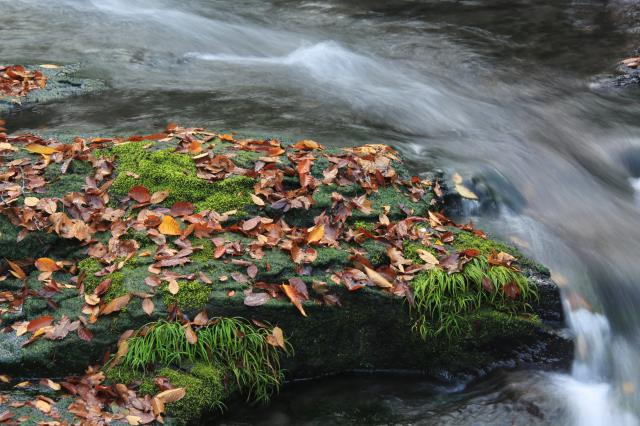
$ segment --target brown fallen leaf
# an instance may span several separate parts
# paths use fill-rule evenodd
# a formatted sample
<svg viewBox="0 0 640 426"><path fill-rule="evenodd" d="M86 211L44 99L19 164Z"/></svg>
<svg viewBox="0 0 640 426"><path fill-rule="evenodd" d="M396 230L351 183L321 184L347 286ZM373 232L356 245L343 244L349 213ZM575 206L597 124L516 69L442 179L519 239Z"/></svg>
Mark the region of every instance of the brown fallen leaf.
<svg viewBox="0 0 640 426"><path fill-rule="evenodd" d="M142 304L142 308L145 313L149 316L151 316L153 312L154 308L154 304L152 300L148 297L143 299Z"/></svg>
<svg viewBox="0 0 640 426"><path fill-rule="evenodd" d="M49 315L45 315L31 320L27 326L27 331L29 332L33 332L38 330L51 324L54 320L53 316Z"/></svg>
<svg viewBox="0 0 640 426"><path fill-rule="evenodd" d="M139 203L148 203L151 199L151 194L149 190L145 186L141 185L136 185L131 188L128 193L129 197Z"/></svg>
<svg viewBox="0 0 640 426"><path fill-rule="evenodd" d="M186 394L185 388L175 388L173 389L169 389L159 393L154 397L159 400L164 404L175 402L181 400Z"/></svg>
<svg viewBox="0 0 640 426"><path fill-rule="evenodd" d="M185 331L185 333L187 340L190 344L194 345L196 344L198 340L198 336L197 335L193 329L190 323L186 323L183 327Z"/></svg>
<svg viewBox="0 0 640 426"><path fill-rule="evenodd" d="M168 289L169 291L172 295L176 295L179 291L180 290L178 282L174 280L171 280L168 285Z"/></svg>
<svg viewBox="0 0 640 426"><path fill-rule="evenodd" d="M100 312L101 315L108 315L114 312L119 311L126 306L129 302L131 298L131 294L127 294L116 298L112 300L101 309Z"/></svg>
<svg viewBox="0 0 640 426"><path fill-rule="evenodd" d="M276 326L277 327L274 327L271 334L267 336L267 343L273 346L279 347L283 349L284 350L286 350L286 347L283 332L281 328Z"/></svg>
<svg viewBox="0 0 640 426"><path fill-rule="evenodd" d="M382 275L376 271L366 266L364 266L365 271L370 280L379 287L384 288L392 288L393 284L390 282Z"/></svg>

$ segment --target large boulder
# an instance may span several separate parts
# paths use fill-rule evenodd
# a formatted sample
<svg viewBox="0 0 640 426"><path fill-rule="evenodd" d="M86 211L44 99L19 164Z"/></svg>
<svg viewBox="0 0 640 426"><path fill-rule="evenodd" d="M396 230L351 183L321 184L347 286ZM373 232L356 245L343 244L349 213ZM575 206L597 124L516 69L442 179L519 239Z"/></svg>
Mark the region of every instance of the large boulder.
<svg viewBox="0 0 640 426"><path fill-rule="evenodd" d="M239 393L265 400L268 394L255 391L275 387L284 378L305 378L354 370L404 369L424 372L442 378L478 375L499 367L533 364L564 368L570 358L571 344L557 332L562 320L559 295L545 268L525 258L516 249L493 240L470 225L457 225L441 214L443 190L438 179L411 177L395 150L378 144L346 149L326 149L312 140L286 144L274 139L256 140L170 125L164 133L120 139L44 138L32 135L0 136L0 258L5 259L0 274L0 309L4 331L0 336L0 370L15 379L75 375L111 359L99 383L121 383L149 395L164 389L152 380L159 375L188 393L169 413L185 422L192 421L201 409L215 409L221 401ZM233 332L226 344L265 355L255 375L268 375L262 383L241 377L236 366L248 363L239 349L229 356L226 347L206 347L205 339L228 325ZM184 354L167 358L165 345L185 343ZM180 342L165 342L159 324L178 332ZM133 346L149 353L133 355Z"/></svg>

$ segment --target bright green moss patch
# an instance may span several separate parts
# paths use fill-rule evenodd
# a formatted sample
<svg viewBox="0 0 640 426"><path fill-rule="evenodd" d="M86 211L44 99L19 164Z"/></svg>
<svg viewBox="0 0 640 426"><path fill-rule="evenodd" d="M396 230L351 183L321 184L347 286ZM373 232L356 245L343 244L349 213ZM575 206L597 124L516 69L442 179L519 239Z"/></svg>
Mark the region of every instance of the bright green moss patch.
<svg viewBox="0 0 640 426"><path fill-rule="evenodd" d="M133 186L143 185L152 193L157 191L168 190L170 195L165 202L168 206L178 201L186 201L194 203L198 210L208 209L223 212L235 209L241 209L251 201L250 194L253 188L254 180L244 176L233 176L218 182L211 183L197 177L197 172L195 164L189 155L176 153L169 149L153 151L147 149L155 143L146 141L116 145L109 150L108 154L115 155L117 168L117 176L111 188L112 192L120 196L125 196ZM103 151L98 155L106 155Z"/></svg>
<svg viewBox="0 0 640 426"><path fill-rule="evenodd" d="M466 231L461 231L454 236L453 246L459 251L466 249L476 249L486 256L493 252L505 252L517 257L522 257L522 254L513 248L491 239L486 239Z"/></svg>
<svg viewBox="0 0 640 426"><path fill-rule="evenodd" d="M210 375L207 380L195 376L184 372L169 368L164 368L158 371L159 376L168 378L171 383L174 387L181 387L185 389L186 395L180 400L166 405L167 412L170 416L175 417L180 424L187 424L199 418L204 412L216 410L221 410L224 406L222 400L225 395L224 386L221 380L213 380L214 376ZM210 366L211 369L215 368Z"/></svg>
<svg viewBox="0 0 640 426"><path fill-rule="evenodd" d="M98 260L91 258L87 258L78 262L78 270L86 275L83 281L85 293L89 294L94 292L98 285L106 279L110 279L111 281L109 288L103 297L104 301L108 302L127 293L126 287L124 283L124 274L120 271L103 276L96 276L95 274L103 269L103 265Z"/></svg>
<svg viewBox="0 0 640 426"><path fill-rule="evenodd" d="M168 284L164 283L161 287L163 301L167 307L168 306L175 303L182 309L200 309L204 307L208 300L211 289L204 284L202 284L194 280L195 281L182 282L178 282L179 288L178 293L174 295L169 292Z"/></svg>

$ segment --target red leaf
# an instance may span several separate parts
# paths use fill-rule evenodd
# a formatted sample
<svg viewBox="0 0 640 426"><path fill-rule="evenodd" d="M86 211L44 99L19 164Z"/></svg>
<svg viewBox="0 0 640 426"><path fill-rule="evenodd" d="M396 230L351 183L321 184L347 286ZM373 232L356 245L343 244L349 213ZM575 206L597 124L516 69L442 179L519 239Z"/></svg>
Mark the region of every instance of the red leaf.
<svg viewBox="0 0 640 426"><path fill-rule="evenodd" d="M190 215L192 214L194 210L194 206L192 203L188 202L175 202L171 207L171 214L174 216L185 216Z"/></svg>
<svg viewBox="0 0 640 426"><path fill-rule="evenodd" d="M520 290L518 286L513 282L510 282L504 286L503 289L504 293L511 299L517 299L520 295Z"/></svg>
<svg viewBox="0 0 640 426"><path fill-rule="evenodd" d="M128 193L129 197L138 202L139 203L145 203L149 202L151 198L151 194L147 188L141 185L138 185L131 188Z"/></svg>
<svg viewBox="0 0 640 426"><path fill-rule="evenodd" d="M92 332L84 326L80 326L77 330L77 333L80 338L85 341L91 341L94 337Z"/></svg>

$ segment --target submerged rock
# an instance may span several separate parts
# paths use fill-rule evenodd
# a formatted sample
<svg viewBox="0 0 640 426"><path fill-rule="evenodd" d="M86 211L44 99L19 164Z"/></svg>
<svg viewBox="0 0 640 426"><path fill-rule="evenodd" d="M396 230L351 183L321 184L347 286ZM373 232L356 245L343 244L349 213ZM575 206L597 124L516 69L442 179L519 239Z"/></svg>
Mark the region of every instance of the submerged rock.
<svg viewBox="0 0 640 426"><path fill-rule="evenodd" d="M439 180L412 178L395 151L383 145L369 145L347 149L326 149L312 140L286 144L273 139L249 140L199 129L184 129L171 125L163 133L123 139L75 139L47 140L34 136L5 137L0 166L5 179L0 186L0 258L7 259L0 274L0 309L4 331L0 336L0 370L16 378L80 375L90 366L107 363L102 372L91 372L90 386L122 384L111 392L135 392L128 400L138 401L136 416L149 421L162 415L151 396L170 388L187 389L180 401L167 403L167 413L180 423L194 421L202 411L219 410L224 400L240 395L263 402L286 379L305 378L356 370L416 370L441 378L476 377L496 368L537 364L553 369L568 366L572 344L558 332L562 317L559 295L546 270L507 245L492 240L472 226L455 224L440 213L443 203ZM111 418L122 421L124 414L110 411Z"/></svg>

